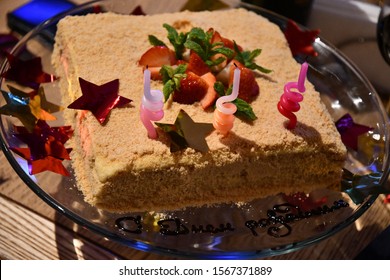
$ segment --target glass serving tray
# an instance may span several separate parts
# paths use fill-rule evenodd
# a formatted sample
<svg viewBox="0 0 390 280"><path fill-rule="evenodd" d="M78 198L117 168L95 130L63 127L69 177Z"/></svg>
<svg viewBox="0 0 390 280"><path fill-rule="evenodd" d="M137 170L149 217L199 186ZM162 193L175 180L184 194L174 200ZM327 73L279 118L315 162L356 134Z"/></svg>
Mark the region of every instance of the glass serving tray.
<svg viewBox="0 0 390 280"><path fill-rule="evenodd" d="M317 57L295 57L300 62L306 61L310 64L308 78L315 86L335 121L348 112L352 116L355 122L373 128L370 132L363 136L363 143L357 151L349 150L345 166L343 185L346 191L319 190L310 194L311 199L324 201L320 208L302 210L288 204L283 194L256 200L242 205L232 204L225 204L212 207L192 208L177 211L115 214L91 206L83 201L83 196L76 186L74 176L65 177L48 171L33 176L28 173L26 161L10 150L10 146L18 145L12 135L15 125L20 125L17 118L1 114L1 146L7 158L16 172L35 193L48 204L77 223L110 239L140 250L192 258L248 258L263 257L286 253L308 246L329 237L349 225L362 215L377 198L377 190L385 183L389 170L389 125L387 116L379 98L372 86L354 65L331 45L321 38L317 38L313 46L319 54ZM92 2L49 20L25 36L11 53L17 57L41 57L45 73L54 73L50 61L53 44L53 39L44 32L47 27L55 25L59 19L69 14L76 14L99 11L129 14L141 3L142 10L149 14L173 11L164 9L164 5L154 5L149 1L125 1L116 0ZM288 20L275 14L247 4L241 6L264 16L284 30ZM56 82L44 84L47 99L59 103L59 88ZM65 125L60 112L56 113L57 120L50 123L51 127ZM13 85L12 81L1 78L1 89L8 92L8 85ZM6 61L2 66L1 74L10 67ZM72 169L69 162L63 161L71 175ZM4 97L0 101L2 107L5 103Z"/></svg>

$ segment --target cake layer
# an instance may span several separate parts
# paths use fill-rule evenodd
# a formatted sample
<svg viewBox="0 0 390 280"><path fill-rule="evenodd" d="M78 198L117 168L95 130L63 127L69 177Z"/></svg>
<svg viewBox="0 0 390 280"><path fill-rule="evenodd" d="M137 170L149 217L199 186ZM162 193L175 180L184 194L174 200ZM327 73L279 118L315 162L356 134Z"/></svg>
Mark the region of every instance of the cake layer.
<svg viewBox="0 0 390 280"><path fill-rule="evenodd" d="M334 123L313 86L307 81L301 108L297 113L298 123L294 130L286 130L286 118L278 112L277 105L286 82L297 81L300 66L293 58L284 36L279 27L254 13L241 9L233 9L223 11L194 13L188 12L147 16L127 16L108 13L82 16L67 17L59 22L55 46L52 59L57 75L61 77L60 84L64 107L81 96L79 77L98 85L117 79L120 83L120 95L132 99L131 105L112 110L106 123L102 126L89 111L65 110L65 121L75 129L71 144L73 151L71 155L78 185L89 203L113 211L162 210L224 202L248 201L252 199L283 192L306 191L337 184L339 180L346 153ZM148 35L152 34L161 39L166 37L165 22L183 31L188 31L193 27L216 30L224 37L234 40L245 49L262 49L261 55L256 58L257 63L273 70L270 74L256 74L256 80L260 87L260 96L250 104L258 118L252 122L246 122L236 118L232 131L225 137L214 131L205 138L211 151L204 154L191 149L170 153L169 137L158 128L158 140L149 139L140 119L139 111L143 90L143 72L138 62L143 53L149 48ZM181 108L196 122L213 123L213 110L204 111L199 104L185 105L167 101L164 110L165 115L161 123L174 123ZM162 83L154 80L150 86L154 89L162 89Z"/></svg>

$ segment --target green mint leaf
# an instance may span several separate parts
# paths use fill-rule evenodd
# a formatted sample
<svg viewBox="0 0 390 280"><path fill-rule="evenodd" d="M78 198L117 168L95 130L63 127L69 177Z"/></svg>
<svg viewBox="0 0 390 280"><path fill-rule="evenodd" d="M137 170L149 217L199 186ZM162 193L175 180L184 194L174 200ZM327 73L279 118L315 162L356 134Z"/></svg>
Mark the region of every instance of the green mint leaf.
<svg viewBox="0 0 390 280"><path fill-rule="evenodd" d="M163 46L167 47L165 43L160 40L155 36L154 35L150 35L149 34L148 39L151 45L156 46Z"/></svg>
<svg viewBox="0 0 390 280"><path fill-rule="evenodd" d="M174 74L174 71L172 67L165 65L163 65L159 71L162 77L162 80L164 84L168 81L171 80Z"/></svg>
<svg viewBox="0 0 390 280"><path fill-rule="evenodd" d="M184 45L187 48L196 52L202 59L204 61L208 60L207 54L202 46L197 42L189 40L187 40Z"/></svg>
<svg viewBox="0 0 390 280"><path fill-rule="evenodd" d="M236 98L232 103L236 105L237 109L237 110L235 114L236 116L244 119L252 121L257 119L257 117L254 112L251 106L245 101L239 98ZM218 95L221 96L230 95L232 92L232 86L230 86L225 92L225 88L222 82L217 81L214 85L214 88Z"/></svg>
<svg viewBox="0 0 390 280"><path fill-rule="evenodd" d="M262 50L260 49L256 49L252 51L253 52L248 51L248 60L253 61L256 57L260 55Z"/></svg>
<svg viewBox="0 0 390 280"><path fill-rule="evenodd" d="M166 82L163 87L164 102L166 102L174 91L175 89L175 85L173 81L171 80L170 80Z"/></svg>
<svg viewBox="0 0 390 280"><path fill-rule="evenodd" d="M249 68L254 70L256 70L254 69L258 70L263 73L267 74L272 72L272 70L268 69L256 64L254 64L253 68Z"/></svg>
<svg viewBox="0 0 390 280"><path fill-rule="evenodd" d="M163 84L164 82L163 91L165 103L168 100L171 95L175 90L179 90L180 86L180 81L187 76L185 73L187 66L186 64L181 64L175 68L172 67L167 65L163 65L160 70L160 75L161 73Z"/></svg>
<svg viewBox="0 0 390 280"><path fill-rule="evenodd" d="M174 74L183 74L185 73L187 68L187 64L181 64L174 70Z"/></svg>
<svg viewBox="0 0 390 280"><path fill-rule="evenodd" d="M261 54L261 49L256 49L252 51L240 51L235 41L233 41L234 46L234 50L236 53L236 59L247 68L253 70L257 70L263 73L269 74L268 73L272 72L272 70L266 68L259 65L254 62L254 59Z"/></svg>
<svg viewBox="0 0 390 280"><path fill-rule="evenodd" d="M203 29L196 27L195 27L191 29L191 30L188 34L187 39L189 40L193 40L203 42L208 39L208 37L206 33Z"/></svg>
<svg viewBox="0 0 390 280"><path fill-rule="evenodd" d="M222 54L229 58L229 59L233 57L234 55L234 51L228 48L224 47L220 47L218 48L213 48L210 52L211 55L220 54Z"/></svg>
<svg viewBox="0 0 390 280"><path fill-rule="evenodd" d="M252 108L248 103L243 100L239 98L238 98L233 101L233 104L235 104L237 108L237 110L235 114L237 117L241 117L249 120L252 121L257 119L257 117L254 112Z"/></svg>
<svg viewBox="0 0 390 280"><path fill-rule="evenodd" d="M205 64L211 67L212 66L213 66L217 65L221 63L225 60L226 60L226 58L221 56L221 57L216 58L218 59L211 60L207 60L206 59Z"/></svg>
<svg viewBox="0 0 390 280"><path fill-rule="evenodd" d="M225 94L225 89L223 83L219 81L216 81L214 84L214 88L218 95L220 96L224 96Z"/></svg>
<svg viewBox="0 0 390 280"><path fill-rule="evenodd" d="M167 31L168 33L167 37L170 42L173 46L175 51L176 56L178 59L182 59L184 50L185 50L184 44L187 38L187 34L181 33L179 34L176 29L168 24L164 23L163 26Z"/></svg>

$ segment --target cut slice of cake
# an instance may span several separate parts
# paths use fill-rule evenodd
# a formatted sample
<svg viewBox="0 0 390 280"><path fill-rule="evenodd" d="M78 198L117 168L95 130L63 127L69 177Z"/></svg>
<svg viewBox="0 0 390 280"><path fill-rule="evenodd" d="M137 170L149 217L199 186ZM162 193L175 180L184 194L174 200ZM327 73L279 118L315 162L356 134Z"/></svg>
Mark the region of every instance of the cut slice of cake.
<svg viewBox="0 0 390 280"><path fill-rule="evenodd" d="M256 14L242 9L232 9L212 12L186 12L148 16L128 16L109 13L67 17L59 22L52 62L58 75L64 106L68 106L82 95L79 77L99 86L119 78L119 95L134 101L129 105L111 110L105 123L101 125L90 111L65 109L65 123L74 127L74 135L71 140L72 154L72 163L78 186L84 195L87 202L100 208L118 212L126 211L167 210L212 204L248 201L277 193L308 192L318 188L338 186L346 154L346 150L332 119L320 99L320 95L308 81L300 110L296 113L298 120L297 126L291 130L286 128L286 118L278 112L277 105L287 82L296 81L301 67L293 58L284 36L279 27ZM272 70L270 74L255 73L254 76L261 92L250 104L258 119L249 122L236 118L232 129L225 137L214 130L204 138L210 151L202 152L189 148L171 153L169 135L157 127L158 139L150 139L140 119L140 106L143 93L143 71L139 64L140 57L151 47L147 35L153 35L169 44L163 23L177 28L179 32L187 32L194 27L217 30L223 37L234 41L244 50L262 49L261 56L256 57L257 62ZM213 123L213 105L204 111L200 102L192 104L182 104L169 100L164 106L164 117L159 123L173 124L181 110L185 111L195 123ZM151 83L151 89L163 89L162 81L156 80Z"/></svg>

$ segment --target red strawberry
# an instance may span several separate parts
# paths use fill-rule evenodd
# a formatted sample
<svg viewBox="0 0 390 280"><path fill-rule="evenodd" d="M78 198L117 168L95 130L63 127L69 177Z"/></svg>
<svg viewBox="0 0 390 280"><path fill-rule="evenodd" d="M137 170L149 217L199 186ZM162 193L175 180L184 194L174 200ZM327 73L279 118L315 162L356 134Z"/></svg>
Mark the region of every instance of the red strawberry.
<svg viewBox="0 0 390 280"><path fill-rule="evenodd" d="M164 65L172 65L176 64L177 60L174 51L164 46L153 46L144 53L141 57L139 61L139 65L146 67L146 66L151 67L160 67Z"/></svg>
<svg viewBox="0 0 390 280"><path fill-rule="evenodd" d="M149 71L150 69L151 75L151 79L154 80L161 80L162 78L160 72L161 67L148 67Z"/></svg>
<svg viewBox="0 0 390 280"><path fill-rule="evenodd" d="M208 84L208 89L204 97L200 102L203 109L206 109L212 105L213 105L218 96L218 95L214 88L214 84L216 81L216 77L210 72L209 72L205 74L200 77Z"/></svg>
<svg viewBox="0 0 390 280"><path fill-rule="evenodd" d="M199 101L203 99L207 91L208 87L207 83L199 76L192 72L186 71L187 77L183 78L180 82L180 86L179 90L175 90L173 97L173 101L183 104L192 104Z"/></svg>
<svg viewBox="0 0 390 280"><path fill-rule="evenodd" d="M256 81L255 78L254 72L252 70L245 67L240 63L238 61L234 60L232 65L231 65L230 69L229 86L233 84L234 71L235 67L234 64L241 70L240 77L240 81L239 92L238 97L249 103L253 101L259 94L260 90L259 86Z"/></svg>
<svg viewBox="0 0 390 280"><path fill-rule="evenodd" d="M210 71L210 69L198 54L194 52L191 52L187 68L187 70L192 72L200 76Z"/></svg>
<svg viewBox="0 0 390 280"><path fill-rule="evenodd" d="M218 31L215 31L211 28L208 30L213 32L212 40L211 38L211 43L221 42L225 45L224 46L230 49L234 50L234 45L233 41L224 37L222 37ZM241 46L237 45L238 48L241 52L243 49Z"/></svg>

